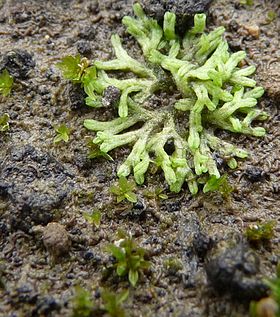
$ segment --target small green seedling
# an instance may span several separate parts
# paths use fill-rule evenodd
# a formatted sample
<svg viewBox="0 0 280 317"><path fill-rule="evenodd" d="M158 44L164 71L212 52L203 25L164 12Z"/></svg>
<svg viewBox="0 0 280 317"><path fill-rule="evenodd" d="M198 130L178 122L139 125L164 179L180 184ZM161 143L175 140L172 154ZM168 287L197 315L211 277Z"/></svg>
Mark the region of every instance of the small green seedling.
<svg viewBox="0 0 280 317"><path fill-rule="evenodd" d="M0 117L0 132L4 132L9 130L9 120L10 118L8 114L6 113L1 116Z"/></svg>
<svg viewBox="0 0 280 317"><path fill-rule="evenodd" d="M134 287L135 287L139 278L139 273L146 269L150 267L150 262L145 260L145 256L146 250L138 246L132 237L120 231L118 234L119 240L112 244L108 245L107 249L112 255L116 260L115 266L117 275L121 277L128 276L129 283Z"/></svg>
<svg viewBox="0 0 280 317"><path fill-rule="evenodd" d="M92 311L93 313L94 306L90 292L84 289L80 286L76 286L75 289L75 295L73 299L73 310L72 317L88 317L92 316Z"/></svg>
<svg viewBox="0 0 280 317"><path fill-rule="evenodd" d="M84 71L89 65L89 61L87 59L83 57L83 59L79 54L75 56L66 56L61 59L61 61L56 64L57 68L59 68L62 72L64 78L68 80L70 80L75 83L79 83L81 82Z"/></svg>
<svg viewBox="0 0 280 317"><path fill-rule="evenodd" d="M143 195L148 198L156 200L164 200L168 199L168 196L162 192L165 190L159 187L155 187L157 188L151 188L153 189L149 190L148 189L143 192Z"/></svg>
<svg viewBox="0 0 280 317"><path fill-rule="evenodd" d="M247 237L248 241L255 243L262 241L268 241L273 238L274 234L274 230L276 223L275 221L267 221L267 222L255 224L251 226L248 227L245 232L245 236Z"/></svg>
<svg viewBox="0 0 280 317"><path fill-rule="evenodd" d="M181 261L177 258L173 257L170 257L164 261L164 266L167 271L171 274L175 274L179 271L183 269L183 265Z"/></svg>
<svg viewBox="0 0 280 317"><path fill-rule="evenodd" d="M102 216L100 212L101 211L96 210L92 210L94 211L90 214L88 213L84 213L83 215L86 220L91 224L95 226L97 228L99 228L101 221Z"/></svg>
<svg viewBox="0 0 280 317"><path fill-rule="evenodd" d="M135 183L131 181L129 181L124 177L120 177L118 181L118 185L110 187L110 192L115 195L116 195L117 199L117 203L118 203L126 199L131 202L134 203L138 202L137 201L137 195L133 192L136 187Z"/></svg>
<svg viewBox="0 0 280 317"><path fill-rule="evenodd" d="M0 75L0 94L1 94L6 97L7 96L10 94L13 84L14 81L13 78L5 68Z"/></svg>
<svg viewBox="0 0 280 317"><path fill-rule="evenodd" d="M108 160L110 161L114 161L112 157L107 153L100 150L100 147L96 144L92 142L93 140L91 139L87 141L87 146L89 149L88 158L90 159L94 159L98 157L103 157Z"/></svg>
<svg viewBox="0 0 280 317"><path fill-rule="evenodd" d="M269 23L273 22L277 17L277 13L275 11L271 10L267 12L266 21Z"/></svg>
<svg viewBox="0 0 280 317"><path fill-rule="evenodd" d="M233 190L233 187L229 184L228 179L226 174L224 174L224 175L219 178L218 178L215 176L211 176L204 186L203 191L204 193L216 191L220 192L221 194L224 198L228 198Z"/></svg>
<svg viewBox="0 0 280 317"><path fill-rule="evenodd" d="M122 292L118 294L114 292L111 292L107 290L102 290L101 293L101 297L103 301L104 305L103 304L103 309L109 316L114 317L124 317L126 316L125 311L122 307L123 302L127 299L129 295L129 291L128 290L122 291Z"/></svg>
<svg viewBox="0 0 280 317"><path fill-rule="evenodd" d="M64 124L59 125L61 126L54 126L55 132L56 130L57 136L54 138L54 142L55 144L61 142L61 141L68 142L69 140L70 129Z"/></svg>
<svg viewBox="0 0 280 317"><path fill-rule="evenodd" d="M151 203L152 204L151 209L157 218L160 213L160 200L163 200L168 199L168 196L162 192L165 191L161 188L157 187L156 188L148 189L143 192L143 194L147 199L148 197L149 203Z"/></svg>

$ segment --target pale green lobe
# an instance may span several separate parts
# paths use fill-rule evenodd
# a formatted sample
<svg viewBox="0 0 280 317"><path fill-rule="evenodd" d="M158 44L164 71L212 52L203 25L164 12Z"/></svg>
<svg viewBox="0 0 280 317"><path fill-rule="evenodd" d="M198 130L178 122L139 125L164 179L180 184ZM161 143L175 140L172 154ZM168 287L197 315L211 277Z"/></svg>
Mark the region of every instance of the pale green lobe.
<svg viewBox="0 0 280 317"><path fill-rule="evenodd" d="M176 37L175 30L176 16L175 14L170 12L166 12L164 16L163 30L164 32L165 39L170 40L175 40L177 36Z"/></svg>
<svg viewBox="0 0 280 317"><path fill-rule="evenodd" d="M83 126L97 134L93 141L103 154L117 148L131 147L130 152L119 167L117 173L120 178L133 174L137 184L144 184L151 163L161 170L171 191L179 192L186 181L190 192L194 195L198 192L199 184L206 184L203 191L207 192L216 186L222 178L215 157L220 157L232 169L237 168L238 163L236 158L244 159L250 154L217 136L217 129L234 133L245 134L260 137L265 134L265 128L256 125L256 121L266 120L269 115L256 107L258 100L264 93L264 88L256 86L256 81L250 77L257 69L252 65L240 67L247 54L242 51L230 53L228 44L224 38L225 28L221 26L208 33L205 31L206 23L206 14L198 14L194 15L194 27L187 31L182 39L176 32L176 15L166 11L162 28L156 20L146 16L145 12L139 4L135 4L133 8L135 17L125 16L122 21L128 32L138 42L144 57L138 60L127 52L118 35L112 35L111 42L114 50L115 58L107 61L96 60L82 78L82 84L87 95L86 103L93 107L103 107L102 101L106 89L111 85L121 91L113 109L106 109L117 115L116 119L102 122L94 119L86 119ZM154 96L164 93L165 99L161 104L154 103ZM119 199L126 199L133 201L136 197L120 195ZM136 278L131 272L132 280Z"/></svg>
<svg viewBox="0 0 280 317"><path fill-rule="evenodd" d="M7 97L11 92L11 91L14 81L13 77L10 75L7 69L4 69L0 75L0 94L1 94L5 97Z"/></svg>

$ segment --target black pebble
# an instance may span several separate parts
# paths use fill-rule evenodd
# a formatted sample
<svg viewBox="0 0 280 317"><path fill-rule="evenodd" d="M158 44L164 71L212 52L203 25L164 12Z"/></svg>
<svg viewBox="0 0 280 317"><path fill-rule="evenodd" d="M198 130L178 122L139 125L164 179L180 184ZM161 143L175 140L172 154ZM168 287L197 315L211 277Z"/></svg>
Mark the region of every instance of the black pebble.
<svg viewBox="0 0 280 317"><path fill-rule="evenodd" d="M252 182L252 183L261 181L266 177L266 173L263 172L261 168L256 167L252 166L250 166L245 170L245 174L248 180Z"/></svg>
<svg viewBox="0 0 280 317"><path fill-rule="evenodd" d="M94 40L96 35L96 27L93 25L83 28L79 33L78 36L80 39L90 40Z"/></svg>
<svg viewBox="0 0 280 317"><path fill-rule="evenodd" d="M77 47L78 52L82 55L85 56L89 56L91 54L92 50L90 42L85 40L82 40L78 41L76 45Z"/></svg>
<svg viewBox="0 0 280 317"><path fill-rule="evenodd" d="M70 103L70 107L73 111L81 109L85 104L84 100L86 96L86 95L83 89L78 85L69 84L66 89L66 94L69 99Z"/></svg>
<svg viewBox="0 0 280 317"><path fill-rule="evenodd" d="M114 106L119 99L121 94L119 89L116 87L112 86L108 86L104 91L103 93L102 102L103 106L108 107L110 106Z"/></svg>

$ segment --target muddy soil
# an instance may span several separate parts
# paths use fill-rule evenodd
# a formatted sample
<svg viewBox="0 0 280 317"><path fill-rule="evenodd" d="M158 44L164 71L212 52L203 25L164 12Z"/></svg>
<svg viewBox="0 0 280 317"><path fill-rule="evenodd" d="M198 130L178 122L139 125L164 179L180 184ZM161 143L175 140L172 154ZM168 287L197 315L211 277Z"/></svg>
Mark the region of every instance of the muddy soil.
<svg viewBox="0 0 280 317"><path fill-rule="evenodd" d="M129 149L123 149L113 152L114 163L103 159L89 160L87 156L86 137L92 134L81 126L85 118L108 119L112 114L87 108L84 104L82 91L63 80L54 65L63 55L79 53L92 59L110 59L113 55L110 43L110 34L117 33L124 39L129 50L136 56L140 55L139 48L121 25L121 18L132 12L130 0L109 1L63 0L43 1L0 0L0 69L7 68L16 80L11 96L1 99L0 114L8 113L11 119L9 132L0 135L0 308L0 316L71 316L74 287L80 285L91 292L97 303L101 286L116 290L130 287L127 281L106 276L106 269L112 265L112 259L105 251L105 246L116 239L116 231L121 228L132 233L138 243L147 249L152 266L146 274L141 276L136 288L130 288L130 295L124 306L128 316L176 316L181 317L208 316L212 317L237 316L248 316L249 300L263 297L268 292L262 278L273 276L279 257L280 227L279 223L280 183L280 4L278 0L254 0L254 6L240 5L239 0L214 1L209 7L208 29L223 25L232 51L243 49L248 53L247 62L257 65L256 79L267 91L258 106L268 112L271 117L263 124L268 134L263 138L259 138L223 134L224 138L250 151L250 158L241 162L235 171L227 171L234 190L230 199L223 199L218 193L202 194L192 197L186 189L175 195L168 192L168 200L156 202L144 197L143 190L160 185L167 188L160 173L149 176L143 186L137 188L138 203L133 206L127 203L116 204L108 189L116 182L116 168ZM244 231L248 225L267 220L277 220L275 236L269 243L253 248L244 238ZM70 143L53 144L55 133L53 126L66 122L71 129ZM98 229L86 221L82 213L100 209L103 217ZM273 21L268 21L272 11L278 14Z"/></svg>

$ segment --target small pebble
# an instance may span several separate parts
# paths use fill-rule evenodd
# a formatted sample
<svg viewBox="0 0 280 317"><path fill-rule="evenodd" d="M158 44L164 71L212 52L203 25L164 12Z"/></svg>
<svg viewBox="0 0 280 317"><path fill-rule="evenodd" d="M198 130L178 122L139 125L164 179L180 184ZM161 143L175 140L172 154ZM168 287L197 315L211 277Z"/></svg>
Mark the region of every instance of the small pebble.
<svg viewBox="0 0 280 317"><path fill-rule="evenodd" d="M50 222L43 230L43 241L44 245L49 253L53 262L58 262L59 258L63 255L67 254L69 251L71 245L71 241L68 234L63 225L60 224L55 222Z"/></svg>
<svg viewBox="0 0 280 317"><path fill-rule="evenodd" d="M253 35L253 37L258 39L260 35L260 29L258 25L245 25L244 27L248 32L252 37Z"/></svg>

